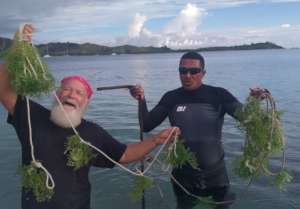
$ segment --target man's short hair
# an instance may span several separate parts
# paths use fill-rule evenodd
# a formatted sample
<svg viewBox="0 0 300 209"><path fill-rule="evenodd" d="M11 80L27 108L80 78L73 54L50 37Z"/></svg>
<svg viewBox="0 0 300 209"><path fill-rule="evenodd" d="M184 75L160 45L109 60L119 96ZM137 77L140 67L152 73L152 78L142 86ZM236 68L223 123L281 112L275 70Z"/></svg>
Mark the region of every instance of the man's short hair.
<svg viewBox="0 0 300 209"><path fill-rule="evenodd" d="M203 70L205 67L205 61L202 55L195 51L188 51L190 52L186 52L185 55L184 53L180 60L181 63L182 59L194 59L199 60L202 66L201 66Z"/></svg>

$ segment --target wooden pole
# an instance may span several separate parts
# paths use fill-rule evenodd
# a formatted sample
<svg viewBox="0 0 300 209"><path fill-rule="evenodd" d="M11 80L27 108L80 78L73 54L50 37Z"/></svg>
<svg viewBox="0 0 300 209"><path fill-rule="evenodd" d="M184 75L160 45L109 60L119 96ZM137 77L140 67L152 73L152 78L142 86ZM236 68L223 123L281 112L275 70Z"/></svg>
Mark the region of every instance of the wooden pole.
<svg viewBox="0 0 300 209"><path fill-rule="evenodd" d="M140 98L138 101L138 115L140 127L140 131L139 136L140 136L140 140L143 141L143 122L142 105L142 101ZM97 91L109 90L120 89L129 89L135 86L133 85L116 85L118 86L113 86L99 87L98 86ZM142 209L145 209L145 192L143 189L142 200ZM143 173L144 169L144 159L142 159L141 162L141 170Z"/></svg>
<svg viewBox="0 0 300 209"><path fill-rule="evenodd" d="M121 89L126 88L124 89L129 89L135 86L133 85L116 85L118 86L113 86L99 87L98 86L97 91L110 90L117 89Z"/></svg>
<svg viewBox="0 0 300 209"><path fill-rule="evenodd" d="M144 127L143 120L142 103L142 101L140 98L138 101L138 113L140 128L140 140L143 141L143 125ZM142 209L145 209L145 192L143 189L142 198ZM141 172L144 172L144 159L142 159L141 162Z"/></svg>

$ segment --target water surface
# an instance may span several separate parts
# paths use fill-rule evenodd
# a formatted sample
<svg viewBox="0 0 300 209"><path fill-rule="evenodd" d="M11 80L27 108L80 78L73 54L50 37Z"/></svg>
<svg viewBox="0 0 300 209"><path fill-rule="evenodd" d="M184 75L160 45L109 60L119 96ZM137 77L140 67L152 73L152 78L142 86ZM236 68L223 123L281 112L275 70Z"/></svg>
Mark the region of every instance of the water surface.
<svg viewBox="0 0 300 209"><path fill-rule="evenodd" d="M287 165L294 175L294 182L287 186L287 192L282 193L267 185L266 179L260 179L254 182L245 194L246 182L233 175L231 169L231 163L235 157L241 153L244 136L236 127L235 120L226 116L223 131L223 141L226 154L226 160L231 177L232 189L238 194L239 200L230 208L237 209L277 209L300 208L300 169L299 165L300 157L300 146L298 141L300 137L300 90L299 86L300 78L300 50L260 50L256 51L241 51L209 52L203 53L206 60L207 73L204 82L208 84L226 88L234 94L242 103L248 95L249 87L260 86L269 89L275 98L279 109L284 110L283 123L287 140ZM84 76L90 81L94 88L100 86L130 84L141 83L145 88L145 94L150 108L154 106L165 92L180 86L177 70L178 63L181 53L165 54L131 55L76 57L52 57L46 59L54 76L58 80L67 75L79 74ZM127 90L117 90L94 93L86 118L96 122L106 129L115 137L126 144L137 141L139 133L137 117L137 102L131 98ZM0 183L0 209L20 209L20 178L17 174L17 167L20 162L20 147L14 130L6 122L6 113L1 105L0 110ZM133 203L128 195L132 188L134 177L118 168L110 169L96 169L89 173L92 185L92 209L112 209L127 208L136 209L141 208L140 202ZM168 177L160 174L157 183L164 194L162 199L157 188L150 189L146 194L146 209L152 209L174 208L175 200ZM52 100L51 95L35 99L46 106L51 107ZM167 121L155 129L154 133L168 125ZM272 161L272 167L277 168L280 162L276 159ZM152 174L157 174L159 170L153 170Z"/></svg>

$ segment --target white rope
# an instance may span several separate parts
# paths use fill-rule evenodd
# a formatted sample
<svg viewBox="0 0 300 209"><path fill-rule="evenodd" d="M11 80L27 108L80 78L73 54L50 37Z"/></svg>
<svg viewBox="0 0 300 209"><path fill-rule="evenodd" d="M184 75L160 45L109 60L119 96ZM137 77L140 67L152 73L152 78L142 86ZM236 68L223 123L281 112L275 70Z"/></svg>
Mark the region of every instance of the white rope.
<svg viewBox="0 0 300 209"><path fill-rule="evenodd" d="M46 71L41 60L39 55L37 54L36 53L36 57L41 67L43 74L42 76L44 80L47 80Z"/></svg>
<svg viewBox="0 0 300 209"><path fill-rule="evenodd" d="M65 110L55 91L53 93L59 105L63 111L64 114L71 126L71 127L76 135L78 136L81 142L91 147L96 150L109 160L123 169L134 175L141 176L141 174L139 173L134 172L131 170L127 168L121 164L115 161L111 158L105 153L101 150L91 144L92 143L87 142L81 138L78 132L74 126L68 114Z"/></svg>
<svg viewBox="0 0 300 209"><path fill-rule="evenodd" d="M23 31L26 24L22 24L19 29L19 32L21 41L25 41L28 42L28 36L32 36L32 33L29 33L23 34ZM31 71L33 73L36 79L38 79L38 76L32 64L26 55L24 55L27 62L29 66L29 68L28 69L32 77ZM43 75L42 75L45 80L47 79L46 74L46 70L45 70L42 62L38 54L35 54L39 64L41 67ZM34 49L33 41L31 39L31 43L29 43L31 46L33 51ZM25 74L26 76L26 72L25 70ZM24 67L25 69L25 64Z"/></svg>
<svg viewBox="0 0 300 209"><path fill-rule="evenodd" d="M26 78L27 74L25 63L23 63L23 72Z"/></svg>
<svg viewBox="0 0 300 209"><path fill-rule="evenodd" d="M21 40L24 41L25 40L23 34L23 30L25 26L25 24L21 24L19 28L19 35Z"/></svg>
<svg viewBox="0 0 300 209"><path fill-rule="evenodd" d="M41 168L46 174L46 187L49 189L54 189L55 185L54 181L49 171L43 166L41 162L37 161L34 154L34 146L32 138L32 131L30 111L30 106L28 97L26 97L27 111L28 126L29 130L29 139L31 148L31 152L32 164L38 168Z"/></svg>
<svg viewBox="0 0 300 209"><path fill-rule="evenodd" d="M32 64L27 56L25 56L26 60L28 63L30 68L34 75L37 80L38 78L38 76Z"/></svg>
<svg viewBox="0 0 300 209"><path fill-rule="evenodd" d="M153 164L153 162L157 160L158 156L161 152L167 143L170 139L174 132L176 128L173 128L170 133L169 135L163 144L160 149L155 156L154 160L150 163L148 167L142 172L141 171L135 172L129 169L123 165L114 160L110 157L104 152L90 143L81 138L79 134L71 120L68 114L65 110L55 91L53 93L58 103L64 114L71 126L71 127L76 135L78 136L81 142L91 147L100 153L110 161L112 162L124 170L134 175L139 176L144 176L144 175L150 168Z"/></svg>
<svg viewBox="0 0 300 209"><path fill-rule="evenodd" d="M154 158L149 164L145 170L143 171L143 175L144 174L150 169L153 164L158 158L158 157L168 142L173 134L175 130L175 128L173 128L169 134L167 138L161 146L159 150L156 154ZM174 141L176 142L177 135L174 136L176 137Z"/></svg>
<svg viewBox="0 0 300 209"><path fill-rule="evenodd" d="M179 182L168 169L167 171L165 171L169 177L173 180L175 184L179 186L187 195L193 197L197 199L201 202L210 204L215 205L230 204L234 202L236 200L231 200L217 201L206 199L203 197L196 195L192 193ZM163 165L163 163L162 162L158 160L158 162L162 167Z"/></svg>

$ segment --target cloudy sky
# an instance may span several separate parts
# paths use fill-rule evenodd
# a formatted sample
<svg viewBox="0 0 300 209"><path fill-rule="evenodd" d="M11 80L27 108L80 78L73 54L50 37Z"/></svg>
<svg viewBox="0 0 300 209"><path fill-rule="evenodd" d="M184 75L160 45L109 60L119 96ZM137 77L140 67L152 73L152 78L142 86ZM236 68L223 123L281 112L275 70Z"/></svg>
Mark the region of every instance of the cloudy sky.
<svg viewBox="0 0 300 209"><path fill-rule="evenodd" d="M300 47L300 0L196 0L192 1L180 0L25 0L0 0L1 4L0 11L0 37L12 37L21 22L32 22L37 29L34 39L35 43L42 43L64 41L83 43L88 42L113 46L127 44L142 46L167 46L173 48L192 48L212 46L225 46L270 41L285 47Z"/></svg>

